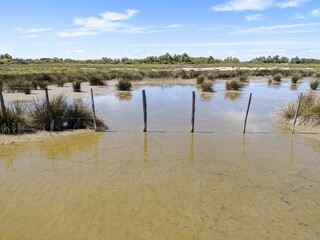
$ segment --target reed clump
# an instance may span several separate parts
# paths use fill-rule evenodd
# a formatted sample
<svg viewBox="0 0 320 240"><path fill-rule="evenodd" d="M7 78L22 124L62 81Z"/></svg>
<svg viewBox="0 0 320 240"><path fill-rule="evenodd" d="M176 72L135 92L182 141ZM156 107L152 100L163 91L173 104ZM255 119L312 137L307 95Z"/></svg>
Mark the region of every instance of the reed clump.
<svg viewBox="0 0 320 240"><path fill-rule="evenodd" d="M130 91L132 87L132 83L128 80L124 80L120 79L122 80L118 80L118 84L116 86L118 91Z"/></svg>
<svg viewBox="0 0 320 240"><path fill-rule="evenodd" d="M81 92L81 81L79 80L74 80L76 81L72 82L72 87L74 92Z"/></svg>
<svg viewBox="0 0 320 240"><path fill-rule="evenodd" d="M281 73L276 73L278 74L274 74L273 77L273 81L277 82L281 82L281 80L283 76Z"/></svg>
<svg viewBox="0 0 320 240"><path fill-rule="evenodd" d="M231 81L227 81L226 84L226 90L233 90L238 91L242 89L243 87L243 86L239 81L233 80Z"/></svg>
<svg viewBox="0 0 320 240"><path fill-rule="evenodd" d="M299 73L294 73L291 78L291 82L294 84L298 82L298 79L299 81L302 77L303 76Z"/></svg>
<svg viewBox="0 0 320 240"><path fill-rule="evenodd" d="M320 83L320 80L319 79L315 79L310 82L310 86L311 90L316 90L318 87Z"/></svg>
<svg viewBox="0 0 320 240"><path fill-rule="evenodd" d="M320 98L313 94L308 94L302 96L300 107L297 120L297 125L314 127L320 125ZM292 124L293 120L295 116L296 110L298 106L298 101L290 101L290 102L283 106L279 112L277 118L278 122L285 125Z"/></svg>
<svg viewBox="0 0 320 240"><path fill-rule="evenodd" d="M6 107L4 111L2 109L0 112L0 134L19 134L26 130L29 127L25 111L25 109L22 103L18 101L12 103L7 106Z"/></svg>
<svg viewBox="0 0 320 240"><path fill-rule="evenodd" d="M202 75L197 76L196 80L197 78L197 84L202 84L205 80L206 79L205 75L202 74Z"/></svg>
<svg viewBox="0 0 320 240"><path fill-rule="evenodd" d="M201 83L201 88L203 92L214 92L213 87L213 82L208 80L206 80Z"/></svg>

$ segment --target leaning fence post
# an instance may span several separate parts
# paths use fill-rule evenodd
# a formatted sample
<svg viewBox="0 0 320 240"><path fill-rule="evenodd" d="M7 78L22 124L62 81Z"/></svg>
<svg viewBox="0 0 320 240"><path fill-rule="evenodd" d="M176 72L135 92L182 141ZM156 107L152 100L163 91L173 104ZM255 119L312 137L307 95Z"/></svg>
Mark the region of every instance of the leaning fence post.
<svg viewBox="0 0 320 240"><path fill-rule="evenodd" d="M47 88L43 89L45 90L46 100L48 111L50 109L50 105L49 98L48 89Z"/></svg>
<svg viewBox="0 0 320 240"><path fill-rule="evenodd" d="M6 109L3 96L2 91L2 87L0 87L0 98L1 106L2 114L4 117L5 119L6 117Z"/></svg>
<svg viewBox="0 0 320 240"><path fill-rule="evenodd" d="M92 108L93 116L94 128L96 132L97 130L97 126L96 117L95 108L94 99L93 90L91 87L91 94Z"/></svg>
<svg viewBox="0 0 320 240"><path fill-rule="evenodd" d="M250 93L248 104L246 113L244 125L243 129L243 133L247 132L246 131L247 120L250 107L251 103L252 95L252 93Z"/></svg>
<svg viewBox="0 0 320 240"><path fill-rule="evenodd" d="M144 123L143 132L147 132L147 103L145 90L142 90L143 107L143 109Z"/></svg>
<svg viewBox="0 0 320 240"><path fill-rule="evenodd" d="M295 113L294 120L292 128L292 135L294 132L296 123L300 107L302 97L302 93L300 93L298 100L298 105Z"/></svg>
<svg viewBox="0 0 320 240"><path fill-rule="evenodd" d="M194 131L195 117L195 91L192 91L192 109L191 124L192 124L191 133L195 132Z"/></svg>

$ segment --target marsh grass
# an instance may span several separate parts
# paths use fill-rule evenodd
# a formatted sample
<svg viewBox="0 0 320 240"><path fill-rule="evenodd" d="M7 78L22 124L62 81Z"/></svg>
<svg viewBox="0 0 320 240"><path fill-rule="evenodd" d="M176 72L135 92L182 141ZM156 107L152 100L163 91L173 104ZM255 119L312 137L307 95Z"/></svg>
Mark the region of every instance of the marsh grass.
<svg viewBox="0 0 320 240"><path fill-rule="evenodd" d="M298 82L298 79L299 81L302 77L303 76L299 73L294 73L291 78L291 82L294 83L294 84Z"/></svg>
<svg viewBox="0 0 320 240"><path fill-rule="evenodd" d="M308 126L314 127L315 126L319 126L320 124L320 101L319 97L318 97L313 94L308 94L302 96L300 107L297 120L297 125ZM286 125L292 124L298 104L298 101L290 101L290 102L283 106L279 112L278 111L277 119L279 123Z"/></svg>
<svg viewBox="0 0 320 240"><path fill-rule="evenodd" d="M116 86L118 91L130 91L132 87L132 83L130 81L126 80L118 80L118 84Z"/></svg>
<svg viewBox="0 0 320 240"><path fill-rule="evenodd" d="M89 73L87 76L88 81L90 86L102 86L106 85L104 81L103 80L103 75L98 73Z"/></svg>
<svg viewBox="0 0 320 240"><path fill-rule="evenodd" d="M19 102L17 101L13 103L12 103L7 106L6 105L6 109L5 113L1 111L0 112L0 134L19 134L23 132L27 127L28 129L28 123L23 105Z"/></svg>
<svg viewBox="0 0 320 240"><path fill-rule="evenodd" d="M72 87L74 92L81 92L81 81L79 80L74 80L76 81L72 82Z"/></svg>
<svg viewBox="0 0 320 240"><path fill-rule="evenodd" d="M201 90L204 92L214 92L213 87L213 82L208 80L206 80L202 82L201 85Z"/></svg>
<svg viewBox="0 0 320 240"><path fill-rule="evenodd" d="M239 81L233 80L231 81L227 81L226 84L226 90L233 90L238 91L242 89L243 87L243 86Z"/></svg>
<svg viewBox="0 0 320 240"><path fill-rule="evenodd" d="M249 83L249 76L247 75L242 75L239 77L239 81L243 83Z"/></svg>
<svg viewBox="0 0 320 240"><path fill-rule="evenodd" d="M205 75L202 74L202 75L197 76L196 80L197 78L197 84L202 84L205 80L206 79Z"/></svg>
<svg viewBox="0 0 320 240"><path fill-rule="evenodd" d="M310 86L311 90L316 90L318 87L320 83L320 80L319 79L315 79L310 82Z"/></svg>
<svg viewBox="0 0 320 240"><path fill-rule="evenodd" d="M56 131L61 131L67 129L94 129L93 119L93 115L91 110L88 105L84 105L82 102L78 102L68 103L65 95L60 94L51 98L49 107L45 99L39 99L35 100L29 110L30 121L32 128L37 130ZM97 126L99 130L107 129L106 124L99 118L97 118Z"/></svg>
<svg viewBox="0 0 320 240"><path fill-rule="evenodd" d="M281 73L276 73L278 74L274 74L273 77L273 81L277 82L281 82L281 80L283 76Z"/></svg>

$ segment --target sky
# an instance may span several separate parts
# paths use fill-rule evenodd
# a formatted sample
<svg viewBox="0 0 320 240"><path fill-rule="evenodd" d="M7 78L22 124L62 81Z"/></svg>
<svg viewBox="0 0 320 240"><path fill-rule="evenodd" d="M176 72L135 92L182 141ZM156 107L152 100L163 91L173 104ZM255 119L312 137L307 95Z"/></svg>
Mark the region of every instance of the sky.
<svg viewBox="0 0 320 240"><path fill-rule="evenodd" d="M181 54L185 52L192 56L212 56L216 58L224 58L230 56L236 57L242 60L249 60L258 56L277 55L291 57L320 58L320 0L186 0L54 0L0 0L0 53L10 53L13 57L26 58L35 58L51 57L81 59L99 59L103 57L118 58L124 57L137 58L168 53L173 54Z"/></svg>

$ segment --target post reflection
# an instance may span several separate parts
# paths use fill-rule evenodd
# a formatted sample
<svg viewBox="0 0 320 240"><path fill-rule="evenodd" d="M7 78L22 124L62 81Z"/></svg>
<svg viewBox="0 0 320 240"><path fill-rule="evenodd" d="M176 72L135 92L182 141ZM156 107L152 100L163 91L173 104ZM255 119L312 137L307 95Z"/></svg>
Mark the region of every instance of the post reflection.
<svg viewBox="0 0 320 240"><path fill-rule="evenodd" d="M149 159L148 144L148 133L146 132L142 133L144 134L143 152L143 158L142 156L143 160L143 167L144 169L148 168L149 164Z"/></svg>
<svg viewBox="0 0 320 240"><path fill-rule="evenodd" d="M188 164L191 168L194 164L194 160L195 156L194 149L194 133L190 133L190 139L189 154L189 159Z"/></svg>
<svg viewBox="0 0 320 240"><path fill-rule="evenodd" d="M241 165L245 164L246 160L246 144L245 135L247 134L242 134L242 152Z"/></svg>
<svg viewBox="0 0 320 240"><path fill-rule="evenodd" d="M289 167L288 165L289 170L292 170L293 169L294 157L294 144L293 139L294 135L292 134L291 133L290 148L290 152Z"/></svg>

